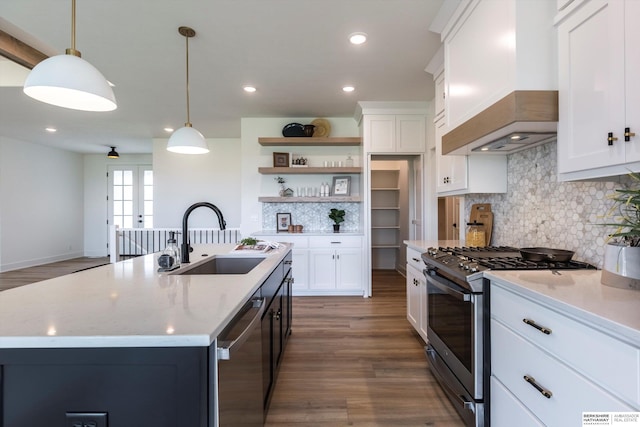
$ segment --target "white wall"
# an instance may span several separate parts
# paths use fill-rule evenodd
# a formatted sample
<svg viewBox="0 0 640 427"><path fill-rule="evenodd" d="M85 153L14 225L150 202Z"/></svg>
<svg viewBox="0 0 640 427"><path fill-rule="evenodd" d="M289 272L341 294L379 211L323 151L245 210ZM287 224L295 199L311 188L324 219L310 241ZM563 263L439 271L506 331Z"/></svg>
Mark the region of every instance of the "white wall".
<svg viewBox="0 0 640 427"><path fill-rule="evenodd" d="M241 224L240 224L242 235L246 235L260 230L263 224L261 203L257 201L260 195L273 195L277 194L278 185L273 180L273 175L261 175L257 173L258 167L269 167L273 166L272 152L296 152L294 148L273 146L265 147L258 144L258 137L282 137L282 129L286 124L294 122L308 124L315 118L288 118L243 118L241 122L241 132L242 144L240 156L242 173ZM345 160L348 154L352 154L356 166L362 166L362 160L360 156L360 147L306 147L298 150L306 156L310 156L317 161L330 160ZM330 136L356 137L360 136L357 122L351 118L327 118L331 126ZM298 185L316 185L303 176L295 179ZM352 183L355 188L361 185Z"/></svg>
<svg viewBox="0 0 640 427"><path fill-rule="evenodd" d="M108 189L107 172L109 165L152 165L152 156L148 154L120 154L120 159L110 159L106 157L106 150L104 154L84 154L84 256L104 256L108 255L107 244L107 199Z"/></svg>
<svg viewBox="0 0 640 427"><path fill-rule="evenodd" d="M228 228L237 228L240 224L241 194L241 158L240 139L208 139L209 153L201 155L191 155L171 153L166 150L167 139L156 139L153 143L154 195L154 227L181 227L184 211L195 202L210 202L217 206L222 212ZM189 227L218 227L217 216L208 209L196 209L189 218Z"/></svg>
<svg viewBox="0 0 640 427"><path fill-rule="evenodd" d="M83 255L83 160L81 154L74 153L5 137L0 137L0 271L6 271L75 257Z"/></svg>

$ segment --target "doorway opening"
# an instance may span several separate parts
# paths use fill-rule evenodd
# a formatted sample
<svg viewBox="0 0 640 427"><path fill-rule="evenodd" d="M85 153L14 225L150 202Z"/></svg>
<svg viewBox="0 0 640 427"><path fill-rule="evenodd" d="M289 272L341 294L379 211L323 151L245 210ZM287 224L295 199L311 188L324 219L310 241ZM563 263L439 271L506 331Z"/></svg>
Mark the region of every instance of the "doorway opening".
<svg viewBox="0 0 640 427"><path fill-rule="evenodd" d="M457 240L461 239L460 231L464 229L464 222L461 222L460 211L461 197L450 196L448 197L438 197L438 240Z"/></svg>
<svg viewBox="0 0 640 427"><path fill-rule="evenodd" d="M395 270L404 275L406 271L406 254L404 240L423 240L423 208L424 192L423 169L424 155L371 155L369 160L368 177L369 196L368 213L370 270Z"/></svg>

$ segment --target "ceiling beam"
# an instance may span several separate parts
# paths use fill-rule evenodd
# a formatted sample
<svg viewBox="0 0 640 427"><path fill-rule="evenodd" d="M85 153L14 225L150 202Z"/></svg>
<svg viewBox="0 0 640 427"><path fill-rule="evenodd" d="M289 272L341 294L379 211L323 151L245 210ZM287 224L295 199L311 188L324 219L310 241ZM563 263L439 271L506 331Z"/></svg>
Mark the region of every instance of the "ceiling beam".
<svg viewBox="0 0 640 427"><path fill-rule="evenodd" d="M32 69L41 61L48 58L48 56L14 37L5 32L0 29L0 55L1 55L27 68Z"/></svg>

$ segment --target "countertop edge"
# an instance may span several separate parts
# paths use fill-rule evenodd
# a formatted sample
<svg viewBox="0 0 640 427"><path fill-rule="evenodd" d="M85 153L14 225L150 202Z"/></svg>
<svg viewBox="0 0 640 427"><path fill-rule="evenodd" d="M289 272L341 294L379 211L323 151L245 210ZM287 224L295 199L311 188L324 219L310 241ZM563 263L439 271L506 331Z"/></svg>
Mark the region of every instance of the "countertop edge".
<svg viewBox="0 0 640 427"><path fill-rule="evenodd" d="M485 272L484 277L500 286L535 302L541 303L558 312L582 323L586 323L602 332L640 348L640 330L629 324L622 323L625 319L618 321L611 318L606 312L606 301L602 301L600 313L591 308L587 308L556 294L552 291L546 292L536 289L524 282L517 282L501 276L501 272ZM610 288L605 291L617 295L626 292L636 292L638 291ZM587 272L580 270L585 274L600 275L601 271L593 271ZM640 298L640 295L628 294L633 298ZM635 313L640 313L639 305ZM594 286L605 286L598 283ZM633 317L633 312L628 314ZM620 295L623 299L625 295Z"/></svg>

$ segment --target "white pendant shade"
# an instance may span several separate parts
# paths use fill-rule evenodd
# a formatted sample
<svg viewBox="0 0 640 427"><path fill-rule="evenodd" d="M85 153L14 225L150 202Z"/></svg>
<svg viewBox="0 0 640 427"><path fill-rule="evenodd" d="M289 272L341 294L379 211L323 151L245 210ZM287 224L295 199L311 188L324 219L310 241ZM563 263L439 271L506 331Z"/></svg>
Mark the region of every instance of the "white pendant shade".
<svg viewBox="0 0 640 427"><path fill-rule="evenodd" d="M117 108L115 97L112 89L103 75L92 65L80 57L68 54L51 57L37 64L29 74L25 82L23 90L25 94L37 100L50 104L66 108L87 111L111 111Z"/></svg>
<svg viewBox="0 0 640 427"><path fill-rule="evenodd" d="M202 134L197 130L190 126L185 126L175 131L170 138L167 145L167 150L171 152L185 154L204 154L209 152L206 140Z"/></svg>

